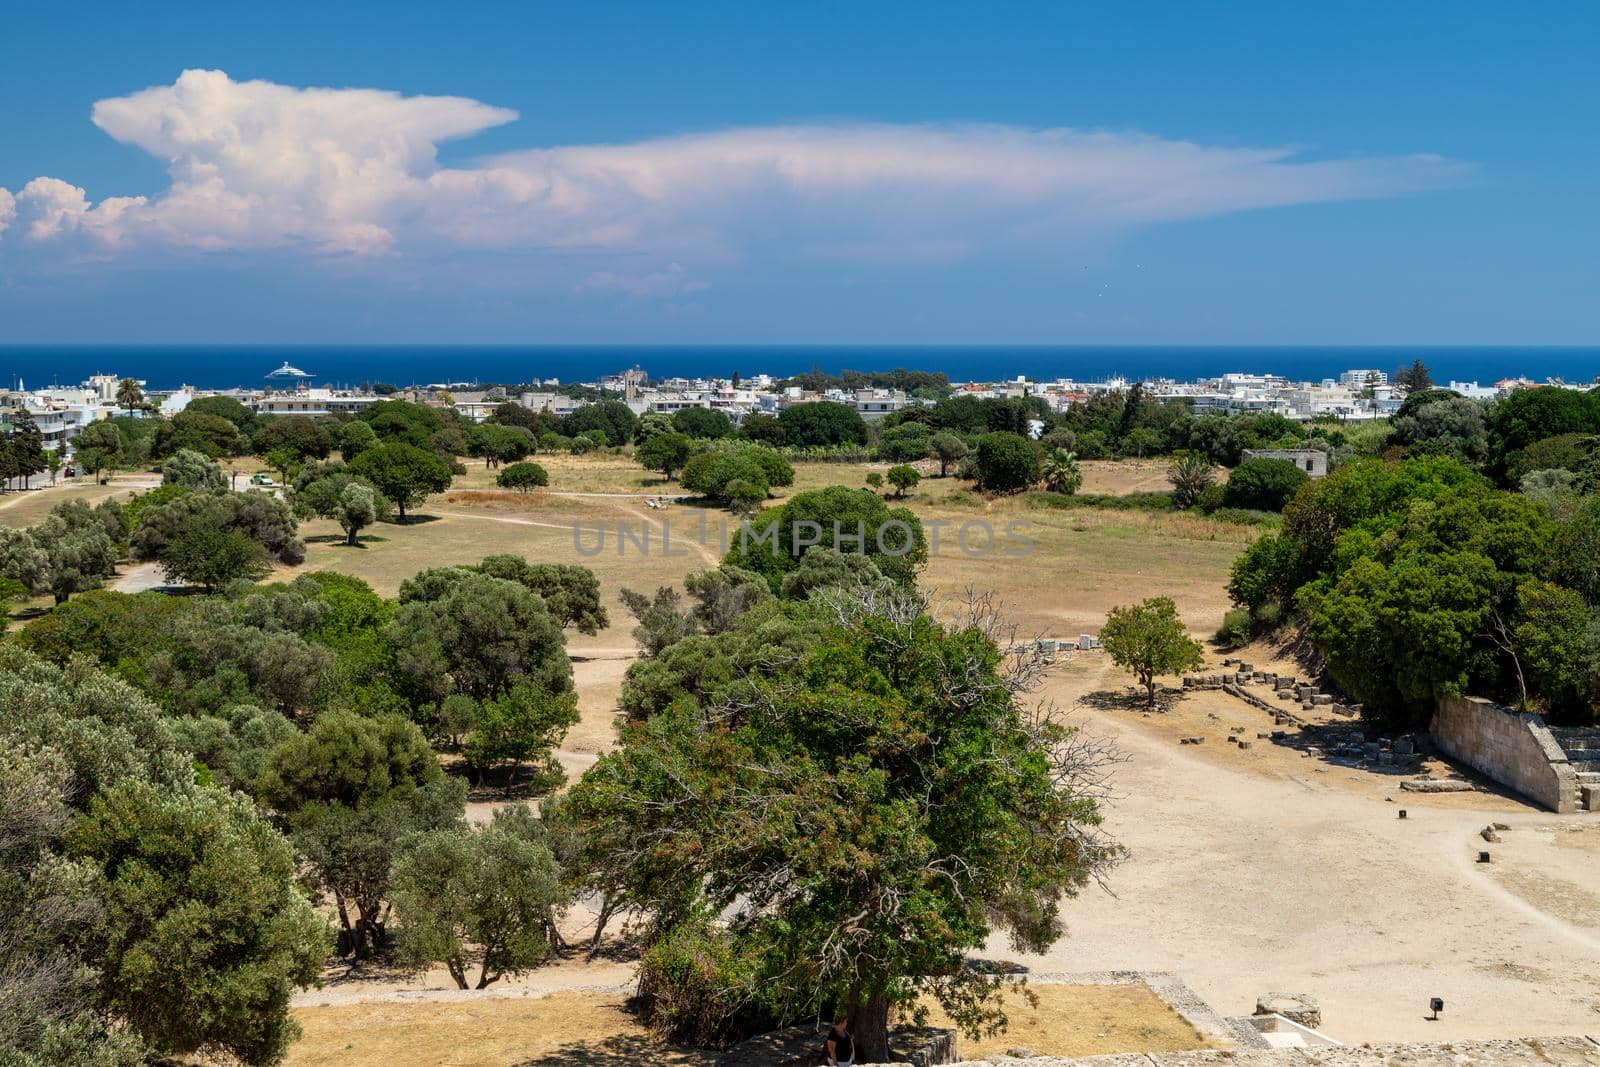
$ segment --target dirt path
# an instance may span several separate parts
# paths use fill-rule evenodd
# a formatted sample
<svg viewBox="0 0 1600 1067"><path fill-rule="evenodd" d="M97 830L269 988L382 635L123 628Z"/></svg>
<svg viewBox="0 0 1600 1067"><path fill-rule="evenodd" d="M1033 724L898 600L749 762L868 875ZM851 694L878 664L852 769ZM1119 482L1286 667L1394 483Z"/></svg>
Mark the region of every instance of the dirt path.
<svg viewBox="0 0 1600 1067"><path fill-rule="evenodd" d="M145 562L124 566L119 577L107 586L116 591L130 594L167 587L158 562Z"/></svg>

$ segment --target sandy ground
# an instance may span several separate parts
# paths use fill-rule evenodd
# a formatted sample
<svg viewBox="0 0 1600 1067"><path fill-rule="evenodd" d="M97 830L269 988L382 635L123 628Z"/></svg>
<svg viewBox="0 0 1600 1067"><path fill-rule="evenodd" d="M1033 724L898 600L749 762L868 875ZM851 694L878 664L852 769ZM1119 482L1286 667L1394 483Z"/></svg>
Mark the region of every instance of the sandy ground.
<svg viewBox="0 0 1600 1067"><path fill-rule="evenodd" d="M1072 934L1041 957L1010 957L1041 970L1137 969L1174 971L1223 1014L1249 1014L1258 994L1272 990L1307 993L1322 1001L1325 1031L1346 1042L1587 1033L1600 1029L1600 991L1592 979L1600 965L1600 817L1551 815L1492 794L1426 796L1399 792L1397 778L1328 764L1285 746L1255 740L1247 753L1226 744L1216 725L1271 729L1267 716L1218 691L1185 697L1175 721L1129 709L1088 709L1083 723L1117 743L1128 759L1117 771L1106 827L1131 853L1111 877L1111 894L1093 888L1066 908ZM1081 654L1056 679L1049 694L1069 707L1085 694L1122 689L1125 679L1101 654ZM1203 721L1213 724L1205 746L1179 746L1176 737ZM1477 834L1491 820L1511 825L1500 844L1488 845ZM1448 1007L1438 1022L1423 1019L1429 997L1442 996ZM1491 849L1495 863L1475 864L1479 848ZM1008 955L1006 944L996 941L991 954Z"/></svg>

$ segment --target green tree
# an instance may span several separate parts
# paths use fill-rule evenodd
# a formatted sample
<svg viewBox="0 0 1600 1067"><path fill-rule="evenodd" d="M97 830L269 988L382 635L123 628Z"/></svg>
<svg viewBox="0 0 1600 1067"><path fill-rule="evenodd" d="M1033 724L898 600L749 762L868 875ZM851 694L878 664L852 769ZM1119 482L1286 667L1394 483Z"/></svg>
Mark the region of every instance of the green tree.
<svg viewBox="0 0 1600 1067"><path fill-rule="evenodd" d="M46 450L45 455L46 463L51 476L51 486L56 485L58 474L62 466L61 448Z"/></svg>
<svg viewBox="0 0 1600 1067"><path fill-rule="evenodd" d="M1210 461L1204 454L1193 451L1177 452L1168 468L1168 480L1172 484L1174 504L1181 509L1192 508L1198 501L1201 493L1215 482L1215 477Z"/></svg>
<svg viewBox="0 0 1600 1067"><path fill-rule="evenodd" d="M29 487L29 478L47 469L48 463L45 454L43 436L31 414L24 408L16 408L6 415L12 427L4 442L7 478L22 477L25 490Z"/></svg>
<svg viewBox="0 0 1600 1067"><path fill-rule="evenodd" d="M998 998L1002 982L965 965L966 956L1003 928L1020 951L1040 951L1064 934L1060 904L1111 863L1117 854L1094 833L1099 817L1094 800L1073 787L1090 769L1068 730L1045 714L1024 709L1017 696L1037 679L1027 670L1009 671L983 622L947 630L920 611L921 601L905 598L871 613L859 604L821 632L818 643L779 677L753 679L751 687L709 723L677 706L624 731L622 747L602 758L569 793L561 819L581 833L629 846L583 860L593 888L629 887L657 930L668 933L698 912L726 916L730 950L753 969L752 984L780 1013L798 1017L837 1003L850 1012L861 1062L885 1061L890 1010L930 995L971 1034L1004 1024Z"/></svg>
<svg viewBox="0 0 1600 1067"><path fill-rule="evenodd" d="M75 457L84 470L97 478L102 470L114 469L121 461L122 449L122 438L115 425L106 419L89 423L73 441Z"/></svg>
<svg viewBox="0 0 1600 1067"><path fill-rule="evenodd" d="M1421 359L1417 358L1407 367L1399 368L1394 377L1394 384L1406 393L1422 392L1433 387L1433 381L1430 370Z"/></svg>
<svg viewBox="0 0 1600 1067"><path fill-rule="evenodd" d="M689 407L681 409L672 416L673 429L692 439L709 439L713 440L731 436L734 431L733 423L724 412L702 407Z"/></svg>
<svg viewBox="0 0 1600 1067"><path fill-rule="evenodd" d="M1224 488L1224 503L1229 507L1267 511L1281 511L1300 488L1310 481L1309 475L1292 461L1283 459L1254 458L1245 461L1232 471Z"/></svg>
<svg viewBox="0 0 1600 1067"><path fill-rule="evenodd" d="M232 422L222 417L184 410L179 412L170 420L155 420L155 431L151 447L154 455L166 456L181 450L192 450L213 458L244 454L250 450L250 442Z"/></svg>
<svg viewBox="0 0 1600 1067"><path fill-rule="evenodd" d="M369 423L358 419L340 425L335 432L336 441L343 461L348 464L364 451L378 443L378 437Z"/></svg>
<svg viewBox="0 0 1600 1067"><path fill-rule="evenodd" d="M297 523L288 504L262 492L186 492L169 502L143 508L129 544L135 559L158 561L170 577L215 589L238 577L261 577L268 555L289 566L304 561L304 544L297 536Z"/></svg>
<svg viewBox="0 0 1600 1067"><path fill-rule="evenodd" d="M509 765L511 772L504 781L508 793L516 783L516 771L524 765L531 765L532 776L528 786L533 792L547 792L564 782L564 773L552 754L568 729L579 721L574 693L526 681L515 682L501 695L486 699L478 706L465 752L468 766L486 777Z"/></svg>
<svg viewBox="0 0 1600 1067"><path fill-rule="evenodd" d="M469 455L483 457L486 468L497 468L503 463L512 463L524 459L534 451L534 440L528 431L520 427L509 427L487 422L473 427L468 435Z"/></svg>
<svg viewBox="0 0 1600 1067"><path fill-rule="evenodd" d="M401 931L401 956L416 967L443 962L460 989L468 989L469 943L479 949L479 975L472 988L482 989L501 978L525 973L551 957L552 915L564 900L559 871L538 818L521 806L497 810L489 826L476 831L463 828L422 833L409 839L396 861L393 894Z"/></svg>
<svg viewBox="0 0 1600 1067"><path fill-rule="evenodd" d="M496 483L500 488L511 488L523 493L549 485L549 479L546 470L540 464L528 461L509 464L497 474Z"/></svg>
<svg viewBox="0 0 1600 1067"><path fill-rule="evenodd" d="M1499 480L1509 477L1520 452L1536 442L1555 436L1574 433L1588 435L1600 433L1600 395L1549 386L1516 390L1493 405L1488 418L1489 450L1488 470Z"/></svg>
<svg viewBox="0 0 1600 1067"><path fill-rule="evenodd" d="M1147 692L1147 707L1155 707L1156 677L1201 667L1203 661L1203 647L1188 636L1173 601L1166 597L1153 597L1138 604L1113 608L1100 632L1100 641L1115 664L1134 673Z"/></svg>
<svg viewBox="0 0 1600 1067"><path fill-rule="evenodd" d="M377 492L371 487L357 482L346 486L341 493L333 517L345 532L348 546L359 545L358 537L360 530L378 521L380 514Z"/></svg>
<svg viewBox="0 0 1600 1067"><path fill-rule="evenodd" d="M124 378L119 381L116 392L116 401L118 405L130 414L144 403L144 394L139 382L131 378Z"/></svg>
<svg viewBox="0 0 1600 1067"><path fill-rule="evenodd" d="M290 738L272 752L255 788L260 802L285 816L295 842L311 869L315 881L333 895L346 947L363 959L385 944L391 872L400 840L410 833L457 827L462 820L465 784L444 775L433 752L415 725L396 716L369 717L350 712L329 712L319 716L308 731Z"/></svg>
<svg viewBox="0 0 1600 1067"><path fill-rule="evenodd" d="M915 487L921 480L920 474L915 467L907 464L891 467L886 473L886 477L889 483L895 487L895 497L904 497L907 491Z"/></svg>
<svg viewBox="0 0 1600 1067"><path fill-rule="evenodd" d="M1393 442L1405 447L1413 454L1432 454L1452 456L1472 465L1480 465L1486 460L1489 447L1484 405L1452 393L1418 405L1409 413L1397 416L1392 420Z"/></svg>
<svg viewBox="0 0 1600 1067"><path fill-rule="evenodd" d="M652 435L636 448L635 457L646 469L659 470L670 481L675 470L681 470L693 451L693 439L682 432L663 432Z"/></svg>
<svg viewBox="0 0 1600 1067"><path fill-rule="evenodd" d="M1037 480L1037 461L1033 445L1026 438L1014 433L1002 431L984 434L977 442L975 467L978 488L987 492L1012 493L1026 489Z"/></svg>
<svg viewBox="0 0 1600 1067"><path fill-rule="evenodd" d="M251 449L257 455L264 457L273 452L286 452L298 462L314 459L322 460L327 458L334 446L334 439L327 429L308 416L302 415L273 416L263 420L251 436Z"/></svg>
<svg viewBox="0 0 1600 1067"><path fill-rule="evenodd" d="M1058 449L1051 449L1044 455L1039 468L1040 478L1047 491L1070 495L1074 495L1083 483L1083 475L1075 454Z"/></svg>
<svg viewBox="0 0 1600 1067"><path fill-rule="evenodd" d="M16 581L34 593L50 593L58 605L66 602L72 595L101 587L105 578L114 575L117 553L101 516L80 502L65 502L57 505L45 519L27 531L0 527L0 575Z"/></svg>
<svg viewBox="0 0 1600 1067"><path fill-rule="evenodd" d="M103 974L99 1002L111 1015L123 1019L155 1049L167 1054L222 1053L249 1064L278 1063L300 1031L288 1012L291 991L316 981L329 940L326 926L294 886L295 858L289 846L246 798L214 789L193 789L174 795L145 782L130 780L94 798L85 817L67 837L70 855L94 865L107 922L92 944Z"/></svg>
<svg viewBox="0 0 1600 1067"><path fill-rule="evenodd" d="M453 478L449 463L435 454L413 445L401 442L387 442L366 449L346 466L350 472L364 478L397 507L400 522L406 521L407 510L420 504L431 494L447 491Z"/></svg>
<svg viewBox="0 0 1600 1067"><path fill-rule="evenodd" d="M782 424L776 417L759 412L752 412L744 417L739 426L740 436L749 441L775 448L781 447L786 443Z"/></svg>
<svg viewBox="0 0 1600 1067"><path fill-rule="evenodd" d="M788 406L779 413L778 420L783 432L785 444L791 447L822 447L846 444L866 444L868 439L867 427L859 413L851 406L831 401L816 401Z"/></svg>
<svg viewBox="0 0 1600 1067"><path fill-rule="evenodd" d="M294 500L297 511L302 514L312 514L337 521L347 536L347 545L359 545L359 530L388 517L389 503L376 488L359 476L351 474L346 466L339 464L327 464L304 471L296 486Z"/></svg>
<svg viewBox="0 0 1600 1067"><path fill-rule="evenodd" d="M184 407L185 411L223 418L234 424L237 430L247 435L252 434L257 425L257 418L252 410L236 398L221 395L199 397L192 400Z"/></svg>
<svg viewBox="0 0 1600 1067"><path fill-rule="evenodd" d="M922 523L915 513L906 508L890 508L878 494L862 489L834 486L796 494L752 523L750 529L734 535L725 563L763 575L774 593L778 592L786 575L798 568L802 557L813 549L849 550L868 557L895 585L910 586L928 557L928 546Z"/></svg>
<svg viewBox="0 0 1600 1067"><path fill-rule="evenodd" d="M1509 639L1509 652L1513 655L1524 705L1530 689L1557 716L1590 719L1600 677L1600 652L1594 614L1578 593L1546 581L1528 580L1519 585L1516 592L1518 609L1507 634L1502 631L1503 621L1497 615L1493 620L1497 635Z"/></svg>
<svg viewBox="0 0 1600 1067"><path fill-rule="evenodd" d="M508 554L485 557L477 567L479 571L490 576L516 582L542 598L548 613L564 627L572 627L587 635L594 635L609 625L608 614L601 601L599 582L593 571L583 566L560 564L530 564L522 557Z"/></svg>
<svg viewBox="0 0 1600 1067"><path fill-rule="evenodd" d="M542 599L520 583L457 567L426 570L401 584L399 602L388 632L394 648L396 674L408 683L420 703L439 700L452 692L465 693L480 702L506 694L514 684L524 680L558 694L572 694L572 674L561 628Z"/></svg>
<svg viewBox="0 0 1600 1067"><path fill-rule="evenodd" d="M637 418L625 403L613 400L607 400L602 402L580 406L562 420L561 432L570 437L579 437L588 432L599 431L604 435L605 443L610 446L623 446L633 440L637 424Z"/></svg>
<svg viewBox="0 0 1600 1067"><path fill-rule="evenodd" d="M658 587L653 597L628 589L619 590L619 598L639 624L631 633L646 657L658 656L666 649L697 632L698 624L689 612L682 610L682 598L676 589L669 586Z"/></svg>
<svg viewBox="0 0 1600 1067"><path fill-rule="evenodd" d="M929 438L929 445L933 456L940 462L939 478L947 477L950 465L958 463L968 454L968 446L960 437L952 433L938 433Z"/></svg>
<svg viewBox="0 0 1600 1067"><path fill-rule="evenodd" d="M188 489L207 490L219 490L227 488L227 479L216 462L203 452L182 448L164 460L162 466L162 485L173 485Z"/></svg>
<svg viewBox="0 0 1600 1067"><path fill-rule="evenodd" d="M158 558L164 575L171 582L201 587L208 592L216 592L236 580L258 581L270 573L271 566L265 549L245 531L232 526L197 524L181 531L164 545Z"/></svg>

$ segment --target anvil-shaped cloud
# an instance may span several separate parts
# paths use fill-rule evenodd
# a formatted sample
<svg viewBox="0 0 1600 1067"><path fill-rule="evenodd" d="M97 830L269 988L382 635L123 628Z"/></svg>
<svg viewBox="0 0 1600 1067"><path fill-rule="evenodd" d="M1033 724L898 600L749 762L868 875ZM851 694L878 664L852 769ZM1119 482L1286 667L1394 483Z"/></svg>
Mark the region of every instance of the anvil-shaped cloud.
<svg viewBox="0 0 1600 1067"><path fill-rule="evenodd" d="M618 144L531 148L456 168L438 165L437 145L516 120L515 112L464 98L412 96L371 89L298 88L261 81L236 82L220 71L189 70L172 84L96 103L92 119L106 134L166 160L172 183L155 197L110 197L92 205L81 188L56 178L35 178L13 196L0 188L0 231L25 247L75 242L103 255L131 254L151 246L221 252L278 247L349 256L424 256L466 250L593 252L652 256L690 287L697 269L762 253L868 259L876 263L946 261L1091 233L1289 205L1391 196L1450 184L1464 172L1459 164L1430 155L1332 160L1306 159L1294 149L1209 146L1139 134L989 125L903 125L836 123L738 128ZM593 285L627 289L620 273L601 271ZM672 290L670 278L645 288Z"/></svg>

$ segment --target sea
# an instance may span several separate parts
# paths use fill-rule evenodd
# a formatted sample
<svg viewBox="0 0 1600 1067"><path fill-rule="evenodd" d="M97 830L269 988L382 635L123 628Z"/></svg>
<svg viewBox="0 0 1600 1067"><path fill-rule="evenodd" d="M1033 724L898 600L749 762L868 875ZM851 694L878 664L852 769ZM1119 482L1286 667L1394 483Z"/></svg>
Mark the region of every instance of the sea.
<svg viewBox="0 0 1600 1067"><path fill-rule="evenodd" d="M750 345L484 346L304 345L0 345L0 385L31 387L74 385L97 373L140 379L157 391L186 385L201 389L255 388L284 382L266 376L286 362L309 373L312 384L345 387L381 382L393 384L513 384L538 380L591 381L638 366L652 378L788 375L811 371L883 371L901 368L944 372L953 382L1013 379L1098 381L1109 378L1193 380L1233 372L1278 374L1295 381L1334 378L1347 369L1375 369L1390 373L1421 358L1440 385L1452 380L1484 384L1515 377L1591 384L1600 374L1600 347L1309 346L774 346Z"/></svg>

